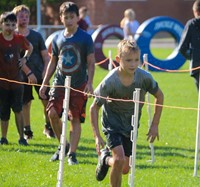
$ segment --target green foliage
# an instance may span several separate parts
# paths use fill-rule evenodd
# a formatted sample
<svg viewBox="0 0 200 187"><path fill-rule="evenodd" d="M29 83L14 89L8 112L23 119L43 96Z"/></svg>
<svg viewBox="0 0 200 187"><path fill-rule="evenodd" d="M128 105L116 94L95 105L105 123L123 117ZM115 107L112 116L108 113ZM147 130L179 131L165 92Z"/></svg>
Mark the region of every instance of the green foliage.
<svg viewBox="0 0 200 187"><path fill-rule="evenodd" d="M195 187L199 186L199 177L193 177L194 159L195 139L197 115L197 105L198 97L194 82L188 73L171 73L151 72L153 76L158 82L165 95L165 100L163 112L159 127L160 135L160 140L154 142L156 163L152 164L147 161L151 158L148 143L146 140L146 134L148 130L148 116L145 104L142 115L137 143L136 167L135 176L135 186L141 187L145 186L152 187L186 187L190 186ZM0 184L4 187L45 187L56 186L57 180L57 174L59 166L59 162L51 163L49 159L57 148L58 142L54 139L48 139L42 134L44 123L41 104L35 94L35 99L33 102L31 114L32 128L34 132L34 138L29 141L30 146L26 147L22 147L17 144L18 137L13 115L11 119L8 134L9 145L0 146ZM92 187L97 186L102 187L109 186L109 175L101 182L97 182L95 178L95 170L97 162L97 155L95 151L95 145L91 126L89 120L89 106L94 99L90 98L87 107L87 117L86 122L82 127L82 136L77 153L77 157L79 161L79 165L71 166L67 166L67 159L65 159L63 187ZM97 66L94 82L94 88L101 81L108 71ZM123 176L123 187L128 187L128 175ZM189 66L187 62L182 68L189 69ZM66 125L69 133L69 124ZM153 103L153 97L150 102Z"/></svg>
<svg viewBox="0 0 200 187"><path fill-rule="evenodd" d="M31 10L36 7L36 0L14 0L16 1L11 0L7 0L5 1L1 0L0 3L0 14L5 11L12 11L13 8L18 5L23 4L24 4L31 8Z"/></svg>

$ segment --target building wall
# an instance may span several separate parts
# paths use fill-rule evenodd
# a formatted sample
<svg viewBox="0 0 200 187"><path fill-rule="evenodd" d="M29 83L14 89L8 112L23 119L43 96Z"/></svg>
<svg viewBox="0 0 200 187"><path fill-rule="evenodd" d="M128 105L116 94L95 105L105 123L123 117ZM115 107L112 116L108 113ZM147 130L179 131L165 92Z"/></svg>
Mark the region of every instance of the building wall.
<svg viewBox="0 0 200 187"><path fill-rule="evenodd" d="M124 14L124 10L128 8L133 8L136 14L136 18L140 24L146 20L153 17L158 16L169 16L176 19L185 25L187 20L193 17L192 6L195 0L71 0L74 2L80 7L83 6L87 6L88 8L90 17L93 24L96 28L98 25L113 24L119 24ZM50 26L58 25L62 25L60 21L59 14L59 8L62 3L66 1L60 0L56 3L50 3L46 0L41 0L42 4L42 10L41 8L42 18L42 25L52 25ZM46 37L57 30L58 30L57 26L55 29L50 28L45 31L44 37Z"/></svg>
<svg viewBox="0 0 200 187"><path fill-rule="evenodd" d="M174 18L178 20L182 23L185 24L187 20L193 17L192 8L192 7L194 0L134 0L120 0L122 1L116 0L74 0L74 2L78 4L78 6L86 5L88 8L90 12L91 21L92 21L94 25L105 24L119 24L120 20L122 19L124 10L128 8L133 8L136 14L136 16L137 20L141 23L150 18L156 16L169 16Z"/></svg>

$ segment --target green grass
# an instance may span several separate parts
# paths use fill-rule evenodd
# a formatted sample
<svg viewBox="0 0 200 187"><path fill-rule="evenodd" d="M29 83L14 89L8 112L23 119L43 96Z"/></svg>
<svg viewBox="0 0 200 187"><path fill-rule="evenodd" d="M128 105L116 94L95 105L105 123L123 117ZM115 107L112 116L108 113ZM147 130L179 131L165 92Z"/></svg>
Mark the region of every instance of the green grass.
<svg viewBox="0 0 200 187"><path fill-rule="evenodd" d="M173 51L173 49L171 48L165 48L163 51L163 48L151 48L151 52L154 57L158 59L163 60L167 58Z"/></svg>
<svg viewBox="0 0 200 187"><path fill-rule="evenodd" d="M159 84L165 95L165 100L163 112L159 127L160 135L160 140L154 143L155 149L155 156L156 162L153 164L147 162L150 158L150 151L146 139L146 135L148 128L148 118L146 106L144 106L137 144L136 168L135 175L135 186L142 187L195 187L199 186L199 177L193 177L194 159L197 113L197 110L188 110L188 108L197 108L198 95L192 78L189 75L189 73L170 73L152 72L152 74ZM11 118L8 134L9 145L0 146L0 186L5 187L47 187L56 186L57 180L57 174L59 166L59 162L52 163L48 161L56 149L58 144L57 140L53 139L47 139L42 133L44 125L44 118L42 112L42 106L36 95L32 107L31 114L32 128L34 132L34 138L29 141L30 146L24 147L18 145L18 137L13 114ZM82 135L77 154L79 165L71 166L67 166L67 158L65 160L63 186L68 187L104 187L109 186L109 175L101 182L97 182L95 178L95 170L97 162L97 155L95 151L95 145L91 126L89 120L89 107L93 99L89 99L87 107L87 117L86 122L82 127ZM97 66L94 81L94 88L101 81L108 71ZM128 175L123 176L123 187L128 186ZM187 62L181 69L188 69L189 66ZM175 106L183 107L181 109L170 108ZM153 103L153 97L150 102Z"/></svg>

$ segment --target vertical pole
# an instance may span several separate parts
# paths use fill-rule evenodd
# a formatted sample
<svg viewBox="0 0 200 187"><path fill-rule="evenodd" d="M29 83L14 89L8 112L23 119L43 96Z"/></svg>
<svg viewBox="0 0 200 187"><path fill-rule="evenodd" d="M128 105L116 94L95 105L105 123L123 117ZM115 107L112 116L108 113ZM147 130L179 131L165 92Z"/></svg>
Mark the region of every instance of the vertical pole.
<svg viewBox="0 0 200 187"><path fill-rule="evenodd" d="M41 27L41 0L37 0L37 31L40 31Z"/></svg>
<svg viewBox="0 0 200 187"><path fill-rule="evenodd" d="M198 92L198 111L197 118L196 133L196 140L195 153L194 168L194 176L197 176L198 168L199 154L198 155L199 150L199 146L200 134L200 93L199 88L200 90L200 85L199 85ZM200 84L200 72L199 74L199 84Z"/></svg>
<svg viewBox="0 0 200 187"><path fill-rule="evenodd" d="M138 128L139 112L139 106L140 102L139 104L140 98L140 89L136 88L134 92L133 93L133 100L135 103L134 111L134 115L132 117L132 122L133 130L131 132L131 138L130 136L132 143L132 155L130 157L129 164L131 168L131 172L129 176L129 180L128 182L129 186L133 187L134 185L135 166L136 156L136 148L137 134Z"/></svg>
<svg viewBox="0 0 200 187"><path fill-rule="evenodd" d="M148 128L150 129L152 121L151 107L149 103L150 103L150 95L148 91L147 96L147 104L148 102L147 107L147 109L149 118L148 123ZM151 163L154 163L155 161L155 154L154 147L153 143L150 143L149 145L151 152ZM143 60L144 62L148 62L148 54L144 54L143 56ZM148 71L148 64L145 63L145 70Z"/></svg>
<svg viewBox="0 0 200 187"><path fill-rule="evenodd" d="M70 93L71 77L69 76L67 76L65 80L65 97L63 103L63 107L62 122L62 132L61 136L60 141L61 148L59 158L60 162L59 165L58 178L57 187L62 187L63 176L64 170L64 160L65 156L66 140L66 132L67 128L66 126L68 118L69 103Z"/></svg>
<svg viewBox="0 0 200 187"><path fill-rule="evenodd" d="M113 67L112 64L113 60L112 59L112 52L113 51L109 50L109 59L108 70L111 71Z"/></svg>

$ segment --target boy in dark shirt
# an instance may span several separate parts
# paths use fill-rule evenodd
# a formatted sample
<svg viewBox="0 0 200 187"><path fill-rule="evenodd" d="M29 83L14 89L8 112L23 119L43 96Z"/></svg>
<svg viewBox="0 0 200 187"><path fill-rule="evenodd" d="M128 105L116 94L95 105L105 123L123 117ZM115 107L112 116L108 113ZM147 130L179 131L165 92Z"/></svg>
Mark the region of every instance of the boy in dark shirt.
<svg viewBox="0 0 200 187"><path fill-rule="evenodd" d="M25 5L17 5L13 10L17 18L17 30L16 28L17 33L21 34L26 37L26 38L33 46L33 51L28 62L27 61L27 65L31 70L37 79L37 84L41 85L44 77L49 60L50 59L46 48L44 40L39 32L33 30L28 27L30 15L30 9ZM23 110L25 122L24 132L26 136L27 139L31 139L33 137L33 133L31 129L30 113L32 101L34 99L33 94L32 85L24 85L23 109ZM43 132L48 138L55 137L49 121L49 119L46 110L46 106L48 102L49 96L48 98L49 87L46 91L47 99L41 99L41 97L39 97L43 105L44 110L45 124L44 130ZM36 85L35 87L34 85L35 90L38 94L39 96L39 92L40 86ZM23 74L23 79L25 82L29 82L28 81L27 77Z"/></svg>
<svg viewBox="0 0 200 187"><path fill-rule="evenodd" d="M195 83L198 90L199 88L199 73L200 69L193 69L200 66L200 0L196 0L193 5L193 10L194 18L191 19L186 23L182 36L179 46L179 52L188 60L190 60L190 66L191 70L190 71L190 75L195 79Z"/></svg>

